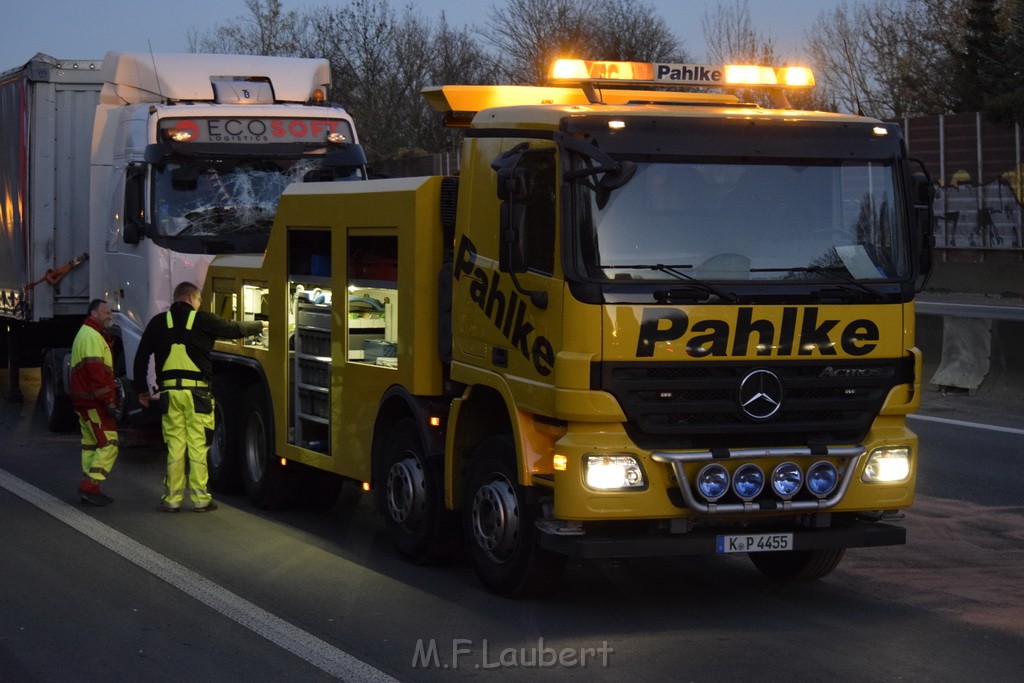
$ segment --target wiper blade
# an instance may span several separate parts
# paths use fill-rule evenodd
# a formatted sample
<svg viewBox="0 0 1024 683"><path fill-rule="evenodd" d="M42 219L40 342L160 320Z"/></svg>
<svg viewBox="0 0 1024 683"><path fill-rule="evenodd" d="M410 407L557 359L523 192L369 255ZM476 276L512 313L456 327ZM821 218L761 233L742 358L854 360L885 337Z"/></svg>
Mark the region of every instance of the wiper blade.
<svg viewBox="0 0 1024 683"><path fill-rule="evenodd" d="M752 269L752 272L779 272L802 273L811 273L818 274L851 286L880 300L885 298L884 294L875 288L859 281L843 273L839 267L807 266L805 267L771 268L758 268Z"/></svg>
<svg viewBox="0 0 1024 683"><path fill-rule="evenodd" d="M603 269L620 269L653 270L665 273L685 282L690 286L707 294L716 296L725 301L736 302L736 296L732 293L713 286L682 271L682 269L692 268L692 264L638 264L636 265L599 265ZM663 303L670 303L677 302L681 299L687 302L706 301L710 296L698 299L693 296L692 292L676 289L670 290L659 290L654 293L655 299Z"/></svg>

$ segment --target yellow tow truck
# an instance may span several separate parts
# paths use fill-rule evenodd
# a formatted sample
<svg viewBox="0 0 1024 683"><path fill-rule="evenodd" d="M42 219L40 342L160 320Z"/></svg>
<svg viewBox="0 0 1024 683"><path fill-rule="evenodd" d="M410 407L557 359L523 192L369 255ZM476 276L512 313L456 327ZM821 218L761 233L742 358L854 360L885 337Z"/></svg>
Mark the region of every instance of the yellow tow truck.
<svg viewBox="0 0 1024 683"><path fill-rule="evenodd" d="M209 268L203 304L228 317L270 320L267 338L219 342L215 350L218 427L209 467L215 485L241 484L258 506L284 505L312 492L331 497L346 479L369 489L401 556L421 564L442 559L461 543L486 588L510 597L548 589L568 558L746 553L761 572L775 578L819 578L837 566L846 548L905 543L905 530L894 522L912 502L919 443L905 421L921 402L921 357L914 340L914 295L930 266L930 179L908 153L898 125L859 116L794 110L784 91L814 84L808 69L567 60L555 64L549 86L443 86L423 92L449 125L466 127L459 175L291 185L281 200L265 255L218 257ZM768 87L777 105L767 109L720 91Z"/></svg>

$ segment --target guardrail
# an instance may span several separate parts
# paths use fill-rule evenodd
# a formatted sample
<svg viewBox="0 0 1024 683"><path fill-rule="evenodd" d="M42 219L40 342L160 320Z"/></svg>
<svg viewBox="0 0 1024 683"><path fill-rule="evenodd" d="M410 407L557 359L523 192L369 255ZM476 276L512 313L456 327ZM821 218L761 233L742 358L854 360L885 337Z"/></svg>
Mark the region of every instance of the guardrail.
<svg viewBox="0 0 1024 683"><path fill-rule="evenodd" d="M1024 299L999 299L977 295L944 295L922 294L917 297L915 307L917 315L952 316L962 318L982 318L1000 320L1024 321Z"/></svg>
<svg viewBox="0 0 1024 683"><path fill-rule="evenodd" d="M944 294L922 293L916 300L915 309L918 320L917 346L924 352L925 364L923 379L928 384L937 386L945 393L950 390L1019 397L1024 395L1024 359L1017 351L1024 343L1024 299L953 293Z"/></svg>

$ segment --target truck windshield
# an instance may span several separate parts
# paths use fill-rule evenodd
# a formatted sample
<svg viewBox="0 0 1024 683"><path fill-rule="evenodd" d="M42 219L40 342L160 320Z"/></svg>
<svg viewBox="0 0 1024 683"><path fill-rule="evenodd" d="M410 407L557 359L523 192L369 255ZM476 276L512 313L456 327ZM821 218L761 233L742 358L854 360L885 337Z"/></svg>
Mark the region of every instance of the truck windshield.
<svg viewBox="0 0 1024 683"><path fill-rule="evenodd" d="M154 169L154 238L157 242L180 251L206 253L241 251L258 251L264 248L280 196L287 185L316 173L323 157L304 157L296 159L186 159L169 161Z"/></svg>
<svg viewBox="0 0 1024 683"><path fill-rule="evenodd" d="M598 189L592 179L578 179L577 214L583 264L588 277L600 279L763 281L853 279L861 282L905 279L909 272L904 216L898 209L901 195L891 163L860 161L816 163L805 165L789 163L639 163L637 173L628 183L609 193Z"/></svg>

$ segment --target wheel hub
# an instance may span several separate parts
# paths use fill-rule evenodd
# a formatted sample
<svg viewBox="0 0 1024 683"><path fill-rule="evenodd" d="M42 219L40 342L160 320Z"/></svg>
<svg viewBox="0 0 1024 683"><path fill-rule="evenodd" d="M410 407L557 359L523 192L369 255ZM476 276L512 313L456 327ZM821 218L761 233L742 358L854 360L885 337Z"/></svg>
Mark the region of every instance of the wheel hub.
<svg viewBox="0 0 1024 683"><path fill-rule="evenodd" d="M511 483L503 477L499 477L480 487L474 498L471 513L473 534L478 545L496 562L504 562L510 559L518 539L520 528L520 512L515 490Z"/></svg>
<svg viewBox="0 0 1024 683"><path fill-rule="evenodd" d="M424 473L420 462L414 457L409 456L394 463L388 472L386 488L386 498L389 514L392 520L407 530L415 528L422 520L425 506L426 486Z"/></svg>

